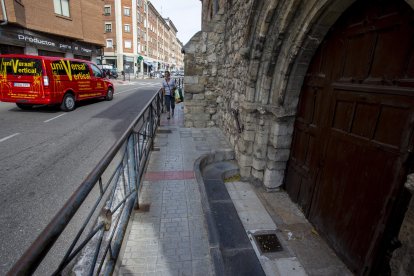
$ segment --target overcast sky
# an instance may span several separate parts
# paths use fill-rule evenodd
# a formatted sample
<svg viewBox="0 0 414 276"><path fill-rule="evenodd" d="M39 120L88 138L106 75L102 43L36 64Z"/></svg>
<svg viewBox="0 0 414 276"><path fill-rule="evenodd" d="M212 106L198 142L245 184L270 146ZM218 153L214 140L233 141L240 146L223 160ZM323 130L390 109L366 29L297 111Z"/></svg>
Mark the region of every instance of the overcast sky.
<svg viewBox="0 0 414 276"><path fill-rule="evenodd" d="M185 45L195 33L201 30L201 0L150 0L150 1L161 15L165 18L169 17L172 21L178 31L177 36L181 42Z"/></svg>

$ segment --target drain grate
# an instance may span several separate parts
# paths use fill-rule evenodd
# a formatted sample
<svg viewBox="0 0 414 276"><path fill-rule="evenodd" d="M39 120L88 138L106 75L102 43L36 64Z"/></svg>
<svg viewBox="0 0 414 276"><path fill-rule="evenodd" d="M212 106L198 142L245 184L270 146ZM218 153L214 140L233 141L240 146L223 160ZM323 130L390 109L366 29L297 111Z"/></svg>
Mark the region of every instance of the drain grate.
<svg viewBox="0 0 414 276"><path fill-rule="evenodd" d="M259 246L261 251L261 253L270 253L283 251L283 248L280 243L276 235L277 234L262 234L258 235L253 235L254 239L255 237L256 242Z"/></svg>

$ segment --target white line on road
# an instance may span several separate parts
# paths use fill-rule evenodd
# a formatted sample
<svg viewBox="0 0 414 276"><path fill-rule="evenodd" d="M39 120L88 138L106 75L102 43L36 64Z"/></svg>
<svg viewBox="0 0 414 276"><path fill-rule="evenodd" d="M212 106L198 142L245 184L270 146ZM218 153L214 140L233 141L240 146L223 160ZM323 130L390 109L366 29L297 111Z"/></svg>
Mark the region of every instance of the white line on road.
<svg viewBox="0 0 414 276"><path fill-rule="evenodd" d="M5 141L11 138L20 134L21 133L16 133L14 134L13 134L4 138L0 139L0 143Z"/></svg>
<svg viewBox="0 0 414 276"><path fill-rule="evenodd" d="M115 95L120 94L130 92L137 90L138 89L131 89L124 91L115 93L113 94L117 94Z"/></svg>
<svg viewBox="0 0 414 276"><path fill-rule="evenodd" d="M52 118L45 121L43 122L45 123L49 122L62 116L66 115L68 113L64 113L62 114L61 114L57 116Z"/></svg>

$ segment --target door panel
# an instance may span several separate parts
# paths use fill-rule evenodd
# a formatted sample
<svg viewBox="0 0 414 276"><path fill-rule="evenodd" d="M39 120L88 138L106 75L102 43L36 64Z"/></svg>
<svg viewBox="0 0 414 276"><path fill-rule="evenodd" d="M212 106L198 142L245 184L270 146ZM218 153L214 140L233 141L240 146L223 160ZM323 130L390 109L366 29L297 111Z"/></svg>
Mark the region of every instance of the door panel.
<svg viewBox="0 0 414 276"><path fill-rule="evenodd" d="M381 238L396 236L400 225L389 225L391 212L401 196L407 168L403 166L408 157L408 150L412 145L414 109L414 60L413 56L414 34L414 12L404 1L380 1L370 0L356 2L335 24L316 53L309 67L300 96L291 152L285 183L286 189L293 201L297 202L309 219L346 263L357 274L369 274L374 263L383 258L378 252L386 252L379 246L386 246Z"/></svg>

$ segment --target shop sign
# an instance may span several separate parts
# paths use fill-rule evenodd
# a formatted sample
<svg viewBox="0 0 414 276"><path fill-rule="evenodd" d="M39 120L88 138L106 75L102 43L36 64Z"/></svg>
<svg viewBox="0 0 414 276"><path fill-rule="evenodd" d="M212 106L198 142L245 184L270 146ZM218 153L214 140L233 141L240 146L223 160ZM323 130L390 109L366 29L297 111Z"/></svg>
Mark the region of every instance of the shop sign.
<svg viewBox="0 0 414 276"><path fill-rule="evenodd" d="M10 43L18 43L18 45L22 45L27 44L37 45L47 47L51 49L56 50L63 52L72 52L75 54L86 55L90 56L93 53L98 54L99 50L92 46L90 48L86 46L76 44L66 40L61 41L45 37L37 36L25 33L22 33L22 30L4 30L0 29L0 39L1 39Z"/></svg>

